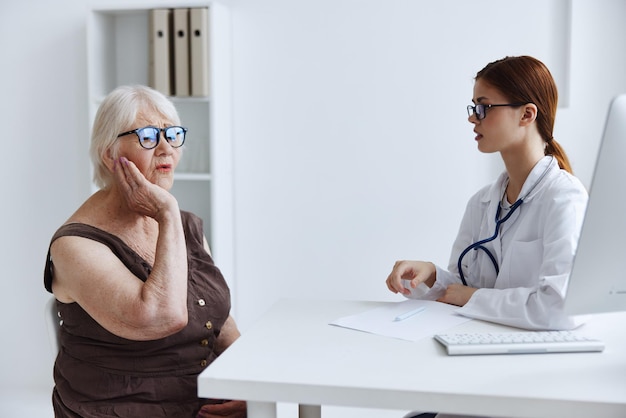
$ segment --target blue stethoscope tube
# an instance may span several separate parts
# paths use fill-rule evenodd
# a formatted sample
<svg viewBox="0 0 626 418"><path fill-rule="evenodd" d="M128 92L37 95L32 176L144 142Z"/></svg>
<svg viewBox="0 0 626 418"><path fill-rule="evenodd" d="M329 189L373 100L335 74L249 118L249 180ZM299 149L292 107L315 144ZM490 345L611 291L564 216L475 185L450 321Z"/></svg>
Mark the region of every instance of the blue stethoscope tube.
<svg viewBox="0 0 626 418"><path fill-rule="evenodd" d="M476 242L464 249L460 255L458 261L457 266L463 285L467 286L467 285L462 268L462 260L467 253L472 250L483 250L492 262L496 271L496 275L499 274L499 266L494 256L483 244L487 243L496 239L499 233L500 226L509 219L518 207L523 203L523 199L518 199L510 208L510 210L504 218L500 219L501 209L500 203L498 206L495 217L496 225L494 234L490 237Z"/></svg>
<svg viewBox="0 0 626 418"><path fill-rule="evenodd" d="M555 157L551 155L552 159L546 168L535 183L525 195L512 204L508 213L504 218L500 219L501 210L501 206L499 203L495 217L496 225L494 234L490 237L476 242L472 244L463 250L460 255L457 264L458 271L463 285L468 286L462 269L462 260L467 253L472 250L483 250L493 263L496 273L496 275L499 274L499 268L498 263L494 256L483 244L490 242L497 238L501 225L509 219L518 207L522 204L524 200L535 188L543 179L547 174L552 166L552 162Z"/></svg>

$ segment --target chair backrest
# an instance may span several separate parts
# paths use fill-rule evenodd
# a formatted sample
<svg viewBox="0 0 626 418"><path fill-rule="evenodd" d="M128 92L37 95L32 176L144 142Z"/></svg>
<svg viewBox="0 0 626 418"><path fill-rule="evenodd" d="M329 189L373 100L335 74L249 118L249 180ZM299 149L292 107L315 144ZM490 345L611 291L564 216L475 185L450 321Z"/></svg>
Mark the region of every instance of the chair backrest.
<svg viewBox="0 0 626 418"><path fill-rule="evenodd" d="M55 357L60 347L59 339L60 325L60 320L58 311L56 305L56 299L53 295L46 303L45 308L45 317L48 335L51 349Z"/></svg>

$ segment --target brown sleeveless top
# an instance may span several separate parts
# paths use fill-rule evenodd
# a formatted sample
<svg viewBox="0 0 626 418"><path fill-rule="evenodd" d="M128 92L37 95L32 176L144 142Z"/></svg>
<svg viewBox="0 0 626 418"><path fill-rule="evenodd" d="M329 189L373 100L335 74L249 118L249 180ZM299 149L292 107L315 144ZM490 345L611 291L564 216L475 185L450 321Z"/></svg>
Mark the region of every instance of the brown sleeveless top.
<svg viewBox="0 0 626 418"><path fill-rule="evenodd" d="M54 367L55 388L53 394L55 417L194 417L202 404L211 402L197 397L197 375L216 358L213 348L217 337L230 312L230 293L224 278L203 246L202 219L188 212L181 211L187 249L188 271L188 324L184 329L168 337L151 341L133 341L116 336L102 327L76 303L65 304L57 301L57 306L62 323L60 331L60 349ZM92 226L73 222L59 228L52 238L51 243L61 236L79 236L97 241L109 247L132 273L145 282L152 267L116 236ZM49 250L44 275L44 286L50 293L53 279L51 258Z"/></svg>

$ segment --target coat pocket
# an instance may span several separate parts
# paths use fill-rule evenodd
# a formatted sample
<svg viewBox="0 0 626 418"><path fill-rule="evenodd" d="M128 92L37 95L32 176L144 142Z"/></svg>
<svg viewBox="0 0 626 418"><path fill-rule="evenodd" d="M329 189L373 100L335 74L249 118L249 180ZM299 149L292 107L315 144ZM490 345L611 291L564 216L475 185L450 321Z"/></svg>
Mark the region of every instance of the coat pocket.
<svg viewBox="0 0 626 418"><path fill-rule="evenodd" d="M519 241L512 243L509 252L507 265L503 265L502 268L507 274L503 274L502 270L499 278L497 288L530 287L537 285L539 278L539 274L543 260L543 241L539 239L531 241Z"/></svg>

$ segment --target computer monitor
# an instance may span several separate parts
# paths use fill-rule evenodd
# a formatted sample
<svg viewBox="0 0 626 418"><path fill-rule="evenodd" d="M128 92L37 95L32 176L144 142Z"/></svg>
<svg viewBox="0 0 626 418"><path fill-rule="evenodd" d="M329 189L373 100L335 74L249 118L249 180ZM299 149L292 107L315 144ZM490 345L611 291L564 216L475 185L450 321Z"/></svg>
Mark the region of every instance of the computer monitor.
<svg viewBox="0 0 626 418"><path fill-rule="evenodd" d="M590 196L567 290L565 304L565 313L572 315L619 311L626 311L626 94L615 97L610 105L609 110L590 188Z"/></svg>

